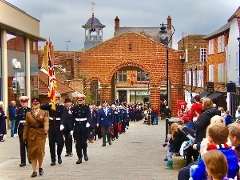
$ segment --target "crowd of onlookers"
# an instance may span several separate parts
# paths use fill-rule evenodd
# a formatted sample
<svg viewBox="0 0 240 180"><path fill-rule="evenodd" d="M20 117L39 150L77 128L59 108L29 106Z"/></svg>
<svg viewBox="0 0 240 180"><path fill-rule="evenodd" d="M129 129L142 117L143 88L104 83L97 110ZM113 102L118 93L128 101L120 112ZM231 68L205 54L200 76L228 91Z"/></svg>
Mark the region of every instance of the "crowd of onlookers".
<svg viewBox="0 0 240 180"><path fill-rule="evenodd" d="M174 153L179 153L186 158L186 166L179 170L178 177L179 180L196 180L211 179L216 180L221 179L233 179L238 177L238 161L240 158L240 105L238 108L235 115L231 115L228 110L224 111L223 107L218 107L208 98L201 98L198 95L194 97L194 103L187 105L186 109L182 109L179 114L179 120L170 125L170 132L168 135L168 148L166 157L164 160L167 162L166 169L173 169L174 162L172 157Z"/></svg>

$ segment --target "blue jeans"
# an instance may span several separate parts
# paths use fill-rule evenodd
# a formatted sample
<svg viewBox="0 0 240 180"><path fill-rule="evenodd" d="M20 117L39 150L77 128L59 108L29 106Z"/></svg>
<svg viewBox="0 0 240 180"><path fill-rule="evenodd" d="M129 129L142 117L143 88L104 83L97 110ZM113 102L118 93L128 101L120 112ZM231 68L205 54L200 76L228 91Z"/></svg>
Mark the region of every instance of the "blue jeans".
<svg viewBox="0 0 240 180"><path fill-rule="evenodd" d="M14 131L15 125L16 120L11 120L11 137L15 136L14 135Z"/></svg>
<svg viewBox="0 0 240 180"><path fill-rule="evenodd" d="M157 126L158 124L158 117L157 115L154 119L156 124Z"/></svg>

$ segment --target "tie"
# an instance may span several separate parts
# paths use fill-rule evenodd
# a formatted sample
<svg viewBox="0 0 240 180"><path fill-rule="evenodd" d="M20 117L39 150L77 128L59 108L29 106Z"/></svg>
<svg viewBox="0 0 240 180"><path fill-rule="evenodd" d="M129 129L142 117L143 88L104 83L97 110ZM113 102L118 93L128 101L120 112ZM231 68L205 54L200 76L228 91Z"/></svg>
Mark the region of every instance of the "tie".
<svg viewBox="0 0 240 180"><path fill-rule="evenodd" d="M107 117L107 108L104 109L106 115Z"/></svg>

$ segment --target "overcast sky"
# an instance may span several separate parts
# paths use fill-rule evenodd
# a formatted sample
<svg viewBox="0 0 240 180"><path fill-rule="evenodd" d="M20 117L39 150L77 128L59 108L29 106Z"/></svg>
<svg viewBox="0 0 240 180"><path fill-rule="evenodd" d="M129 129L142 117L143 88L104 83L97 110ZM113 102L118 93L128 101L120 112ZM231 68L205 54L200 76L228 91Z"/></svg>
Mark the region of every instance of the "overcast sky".
<svg viewBox="0 0 240 180"><path fill-rule="evenodd" d="M120 26L125 27L152 27L160 26L159 24L163 22L166 23L166 19L169 14L172 18L172 24L176 30L173 39L173 44L174 48L177 48L177 43L182 37L183 32L189 34L210 34L225 24L230 16L235 12L240 4L240 0L94 0L95 5L94 10L95 17L99 19L102 24L107 26L103 30L103 37L104 41L113 37L114 31L114 20L117 15L120 20ZM92 0L6 0L36 18L40 20L40 35L46 39L50 38L52 40L55 50L66 50L68 45L68 50L81 50L84 45L85 32L81 26L84 25L91 16L92 10ZM70 43L66 42L70 39Z"/></svg>

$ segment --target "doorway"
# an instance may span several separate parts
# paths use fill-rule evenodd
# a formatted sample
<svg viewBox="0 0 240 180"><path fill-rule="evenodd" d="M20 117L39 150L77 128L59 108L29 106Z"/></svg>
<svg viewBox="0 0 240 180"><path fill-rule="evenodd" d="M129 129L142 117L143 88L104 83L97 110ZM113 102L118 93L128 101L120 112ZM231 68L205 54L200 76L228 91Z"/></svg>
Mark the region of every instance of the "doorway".
<svg viewBox="0 0 240 180"><path fill-rule="evenodd" d="M119 90L119 102L121 103L122 102L126 102L127 100L127 91L125 90Z"/></svg>

